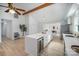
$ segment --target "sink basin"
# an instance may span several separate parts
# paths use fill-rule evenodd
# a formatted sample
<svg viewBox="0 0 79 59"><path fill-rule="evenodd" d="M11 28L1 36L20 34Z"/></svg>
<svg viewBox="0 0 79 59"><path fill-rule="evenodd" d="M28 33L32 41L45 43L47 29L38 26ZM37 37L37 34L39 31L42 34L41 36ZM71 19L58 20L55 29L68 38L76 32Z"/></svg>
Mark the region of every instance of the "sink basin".
<svg viewBox="0 0 79 59"><path fill-rule="evenodd" d="M66 37L75 37L72 35L66 35Z"/></svg>
<svg viewBox="0 0 79 59"><path fill-rule="evenodd" d="M79 45L73 45L71 46L72 50L73 50L78 53L79 53Z"/></svg>

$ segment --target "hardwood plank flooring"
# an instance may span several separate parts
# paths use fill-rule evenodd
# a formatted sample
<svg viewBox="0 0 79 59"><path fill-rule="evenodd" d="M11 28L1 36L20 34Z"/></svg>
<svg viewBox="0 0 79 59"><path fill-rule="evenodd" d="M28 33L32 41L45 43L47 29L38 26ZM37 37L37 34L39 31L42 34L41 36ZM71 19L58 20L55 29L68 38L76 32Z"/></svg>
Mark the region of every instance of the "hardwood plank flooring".
<svg viewBox="0 0 79 59"><path fill-rule="evenodd" d="M47 47L44 49L42 54L40 55L45 56L64 56L64 44L63 39L62 41L59 37L55 36Z"/></svg>
<svg viewBox="0 0 79 59"><path fill-rule="evenodd" d="M28 56L28 53L25 52L25 43L24 38L19 39L15 40L7 39L4 38L2 42L1 44L0 42L0 56ZM62 39L61 41L59 37L54 37L52 41L50 43L43 51L41 54L41 56L64 56L64 44Z"/></svg>
<svg viewBox="0 0 79 59"><path fill-rule="evenodd" d="M25 45L24 41L24 38L15 40L7 39L4 38L2 42L1 44L0 42L0 55L3 56L27 56L29 54L26 53L24 47L25 47L24 43Z"/></svg>

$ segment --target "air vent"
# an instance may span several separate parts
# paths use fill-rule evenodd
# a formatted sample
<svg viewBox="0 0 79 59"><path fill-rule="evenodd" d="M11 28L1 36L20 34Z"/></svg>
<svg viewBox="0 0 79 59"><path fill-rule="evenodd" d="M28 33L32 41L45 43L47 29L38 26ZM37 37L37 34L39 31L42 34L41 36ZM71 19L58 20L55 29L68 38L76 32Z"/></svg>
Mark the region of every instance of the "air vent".
<svg viewBox="0 0 79 59"><path fill-rule="evenodd" d="M18 14L15 13L14 16L14 18L18 19L19 18Z"/></svg>

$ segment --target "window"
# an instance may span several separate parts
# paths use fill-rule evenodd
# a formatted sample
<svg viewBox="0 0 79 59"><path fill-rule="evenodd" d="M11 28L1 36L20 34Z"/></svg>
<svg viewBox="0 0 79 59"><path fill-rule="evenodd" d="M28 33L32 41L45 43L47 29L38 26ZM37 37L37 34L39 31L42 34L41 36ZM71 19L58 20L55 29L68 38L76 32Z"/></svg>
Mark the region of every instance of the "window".
<svg viewBox="0 0 79 59"><path fill-rule="evenodd" d="M75 17L74 22L74 30L75 32L79 32L79 17Z"/></svg>

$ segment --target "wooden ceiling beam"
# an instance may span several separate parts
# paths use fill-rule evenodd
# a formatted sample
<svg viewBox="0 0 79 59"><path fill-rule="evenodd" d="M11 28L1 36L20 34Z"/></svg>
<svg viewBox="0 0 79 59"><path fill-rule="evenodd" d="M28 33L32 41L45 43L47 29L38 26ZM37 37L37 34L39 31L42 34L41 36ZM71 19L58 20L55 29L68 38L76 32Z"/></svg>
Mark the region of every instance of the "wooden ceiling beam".
<svg viewBox="0 0 79 59"><path fill-rule="evenodd" d="M45 3L35 8L24 13L23 14L23 15L28 14L41 9L51 5L55 3Z"/></svg>

